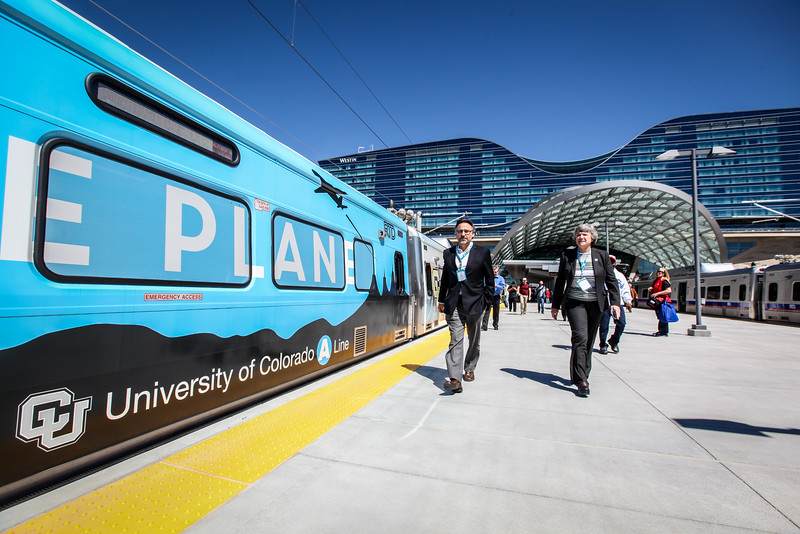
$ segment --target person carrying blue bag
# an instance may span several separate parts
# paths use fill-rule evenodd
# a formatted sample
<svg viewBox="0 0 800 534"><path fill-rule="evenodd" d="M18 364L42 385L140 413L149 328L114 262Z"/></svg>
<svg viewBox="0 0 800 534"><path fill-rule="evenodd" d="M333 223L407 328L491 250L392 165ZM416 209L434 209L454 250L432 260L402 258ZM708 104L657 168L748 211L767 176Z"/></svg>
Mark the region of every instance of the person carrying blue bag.
<svg viewBox="0 0 800 534"><path fill-rule="evenodd" d="M677 313L673 304L668 300L664 301L660 308L660 321L668 323L675 322L679 321Z"/></svg>
<svg viewBox="0 0 800 534"><path fill-rule="evenodd" d="M669 296L672 292L670 284L668 271L664 268L659 268L657 272L657 278L649 290L649 297L654 300L655 312L658 319L658 331L652 334L656 337L669 335L669 322L673 322L677 321L677 315L674 308L671 303ZM671 308L671 316L665 319L664 312L668 313Z"/></svg>

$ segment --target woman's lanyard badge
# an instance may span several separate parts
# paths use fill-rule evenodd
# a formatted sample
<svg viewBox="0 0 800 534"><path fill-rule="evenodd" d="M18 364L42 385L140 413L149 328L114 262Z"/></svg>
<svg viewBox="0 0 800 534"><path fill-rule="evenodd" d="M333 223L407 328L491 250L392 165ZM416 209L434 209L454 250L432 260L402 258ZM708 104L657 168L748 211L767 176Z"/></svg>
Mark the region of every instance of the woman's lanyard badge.
<svg viewBox="0 0 800 534"><path fill-rule="evenodd" d="M466 280L466 277L464 261L468 255L473 245L471 242L469 246L462 254L458 247L456 247L457 279L460 283Z"/></svg>
<svg viewBox="0 0 800 534"><path fill-rule="evenodd" d="M577 279L577 284L582 291L588 292L592 287L591 282L583 275L578 281ZM591 252L585 255L579 253L578 262L582 276L587 262L591 256ZM585 257L581 260L581 256Z"/></svg>

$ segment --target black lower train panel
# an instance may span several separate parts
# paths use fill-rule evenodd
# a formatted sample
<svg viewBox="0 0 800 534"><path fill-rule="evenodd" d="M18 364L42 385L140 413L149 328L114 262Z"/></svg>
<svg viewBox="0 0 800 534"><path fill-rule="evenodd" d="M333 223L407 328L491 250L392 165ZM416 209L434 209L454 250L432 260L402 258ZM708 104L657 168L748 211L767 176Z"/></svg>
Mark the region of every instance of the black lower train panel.
<svg viewBox="0 0 800 534"><path fill-rule="evenodd" d="M171 339L143 326L100 324L47 334L23 345L0 352L0 360L5 370L0 380L0 455L7 459L0 475L0 502L39 484L73 473L85 458L100 457L104 451L137 444L167 428L176 430L183 423L277 390L283 385L321 374L405 340L409 300L404 297L370 297L350 318L335 326L322 319L304 326L288 339L283 339L267 328L246 336L221 338L207 332Z"/></svg>

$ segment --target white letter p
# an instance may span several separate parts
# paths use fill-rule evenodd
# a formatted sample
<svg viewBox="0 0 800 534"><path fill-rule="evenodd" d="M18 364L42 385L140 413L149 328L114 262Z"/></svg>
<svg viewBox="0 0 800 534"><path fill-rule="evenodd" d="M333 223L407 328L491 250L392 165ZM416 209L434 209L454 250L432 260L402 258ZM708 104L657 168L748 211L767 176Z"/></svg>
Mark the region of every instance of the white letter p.
<svg viewBox="0 0 800 534"><path fill-rule="evenodd" d="M181 251L197 252L205 249L213 242L216 232L216 223L213 211L208 203L201 197L195 193L167 185L166 199L165 252L165 271L181 272ZM193 207L200 213L202 220L202 230L197 236L186 236L182 234L182 213L184 204Z"/></svg>

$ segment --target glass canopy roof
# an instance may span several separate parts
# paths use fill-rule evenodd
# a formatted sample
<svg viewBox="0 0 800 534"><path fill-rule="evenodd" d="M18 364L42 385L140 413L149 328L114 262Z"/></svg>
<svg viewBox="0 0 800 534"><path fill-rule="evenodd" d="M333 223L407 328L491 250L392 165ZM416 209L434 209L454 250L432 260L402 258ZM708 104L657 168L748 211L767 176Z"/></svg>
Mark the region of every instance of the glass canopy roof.
<svg viewBox="0 0 800 534"><path fill-rule="evenodd" d="M654 182L631 180L620 180L567 188L554 193L535 204L499 242L492 253L494 263L499 265L505 260L519 259L540 248L558 246L574 246L573 229L581 223L591 223L597 228L599 236L598 245L604 246L607 226L611 249L624 252L669 269L694 264L692 206L692 198L678 189ZM719 263L727 260L727 251L720 227L706 208L699 204L698 213L700 263Z"/></svg>

